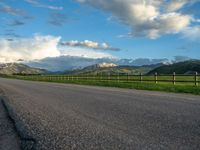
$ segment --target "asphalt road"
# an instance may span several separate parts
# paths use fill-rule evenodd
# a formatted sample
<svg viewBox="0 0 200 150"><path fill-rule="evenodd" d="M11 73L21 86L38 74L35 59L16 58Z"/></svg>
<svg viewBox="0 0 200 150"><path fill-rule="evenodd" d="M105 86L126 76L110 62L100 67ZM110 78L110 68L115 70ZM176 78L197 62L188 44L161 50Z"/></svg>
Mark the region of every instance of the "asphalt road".
<svg viewBox="0 0 200 150"><path fill-rule="evenodd" d="M5 101L11 112L13 118L15 119L18 131L23 140L22 144L26 145L35 149L42 150L68 150L72 149L79 150L119 150L176 150L196 150L200 149L200 96L194 96L190 95L166 93L142 91L123 89L98 87L48 83L4 79L0 79L0 86L7 98Z"/></svg>
<svg viewBox="0 0 200 150"><path fill-rule="evenodd" d="M0 101L0 150L20 150L20 139L15 129L15 127L12 121L9 117L6 110L5 111L5 106L4 108L2 101L1 103L1 98Z"/></svg>

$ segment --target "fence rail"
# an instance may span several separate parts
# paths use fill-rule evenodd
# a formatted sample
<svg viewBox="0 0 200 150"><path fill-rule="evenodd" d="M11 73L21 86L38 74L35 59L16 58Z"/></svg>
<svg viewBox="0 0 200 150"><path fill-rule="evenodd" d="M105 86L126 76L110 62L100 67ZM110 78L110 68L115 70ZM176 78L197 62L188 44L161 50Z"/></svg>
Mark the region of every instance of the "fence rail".
<svg viewBox="0 0 200 150"><path fill-rule="evenodd" d="M200 75L196 72L195 74L191 75L187 75L177 74L174 72L173 74L169 75L160 75L157 73L156 73L153 75L145 75L141 74L137 75L133 75L129 74L125 75L126 74L120 75L121 74L115 75L110 75L112 74L104 75L100 74L94 75L15 75L15 77L22 79L44 81L92 81L117 82L141 82L141 83L145 82L149 82L157 84L162 82L165 83L170 83L174 85L176 85L176 83L189 83L194 85L197 86L200 84Z"/></svg>

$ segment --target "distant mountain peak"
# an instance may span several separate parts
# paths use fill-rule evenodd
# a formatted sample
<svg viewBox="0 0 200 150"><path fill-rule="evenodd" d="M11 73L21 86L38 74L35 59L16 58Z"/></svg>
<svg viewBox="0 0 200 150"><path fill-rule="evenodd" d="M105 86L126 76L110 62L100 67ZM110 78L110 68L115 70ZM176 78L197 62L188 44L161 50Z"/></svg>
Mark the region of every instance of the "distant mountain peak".
<svg viewBox="0 0 200 150"><path fill-rule="evenodd" d="M98 68L107 68L115 67L119 66L113 63L107 63L103 62L105 63L100 63L95 65L97 69Z"/></svg>

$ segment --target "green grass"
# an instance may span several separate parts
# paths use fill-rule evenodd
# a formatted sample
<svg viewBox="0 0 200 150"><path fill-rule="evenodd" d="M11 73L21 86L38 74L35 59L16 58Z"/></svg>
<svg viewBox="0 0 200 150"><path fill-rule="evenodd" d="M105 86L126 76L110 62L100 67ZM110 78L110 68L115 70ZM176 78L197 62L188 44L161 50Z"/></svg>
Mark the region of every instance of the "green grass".
<svg viewBox="0 0 200 150"><path fill-rule="evenodd" d="M135 81L133 80L137 80L140 78L137 76L129 77L129 82L127 76L120 77L120 78L119 82L117 76L107 77L108 76L102 77L98 77L98 81L96 77L81 77L83 78L77 77L60 76L62 75L59 76L6 76L10 78L15 78L25 80L39 81L50 82L63 83L67 83L83 85L91 85L98 86L113 87L124 88L133 89L144 90L157 91L161 91L179 93L188 93L198 95L200 95L200 87L194 86L194 83L182 83L177 82L174 86L172 82L160 82L156 85L154 81L148 82L143 82ZM177 80L193 81L195 77L185 76L180 76L182 77L177 77ZM160 80L172 80L171 76L163 76L157 78L163 78ZM154 80L154 76L148 76L150 77L145 76L147 77L143 77L143 79L148 80ZM99 78L100 79L102 80L100 82ZM112 79L110 80L107 79Z"/></svg>

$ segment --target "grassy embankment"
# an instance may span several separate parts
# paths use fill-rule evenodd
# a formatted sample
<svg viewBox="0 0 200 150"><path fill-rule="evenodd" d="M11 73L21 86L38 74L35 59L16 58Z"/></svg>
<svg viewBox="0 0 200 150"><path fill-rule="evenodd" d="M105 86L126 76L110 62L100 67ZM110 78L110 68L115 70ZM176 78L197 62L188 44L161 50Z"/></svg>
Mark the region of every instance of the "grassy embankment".
<svg viewBox="0 0 200 150"><path fill-rule="evenodd" d="M10 78L15 78L25 80L37 81L50 82L63 83L67 83L85 85L103 86L108 87L128 88L129 89L147 90L156 91L174 92L177 93L188 93L198 95L200 95L200 86L196 86L191 82L186 82L189 81L194 81L194 77L192 76L180 76L176 77L176 81L175 85L173 84L172 77L170 76L166 76L158 77L158 80L162 80L162 82L160 81L156 84L154 80L155 80L155 76L143 76L142 78L143 82L137 81L141 79L140 78L139 76L128 76L130 77L125 76L119 77L115 76L109 77L96 77L92 76L88 77L66 76L10 76ZM180 81L187 81L185 82L178 82Z"/></svg>

